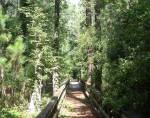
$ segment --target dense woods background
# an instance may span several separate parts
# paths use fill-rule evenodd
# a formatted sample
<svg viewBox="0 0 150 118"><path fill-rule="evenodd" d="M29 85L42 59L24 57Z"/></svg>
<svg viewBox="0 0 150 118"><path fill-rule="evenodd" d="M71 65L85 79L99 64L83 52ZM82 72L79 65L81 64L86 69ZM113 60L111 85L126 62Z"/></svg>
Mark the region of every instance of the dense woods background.
<svg viewBox="0 0 150 118"><path fill-rule="evenodd" d="M57 90L62 81L71 77L81 79L94 88L101 91L101 105L108 114L117 114L123 112L141 114L146 116L149 112L150 100L150 32L150 0L84 0L77 2L71 2L71 0L1 0L0 3L0 118L25 118L34 117L45 107Z"/></svg>

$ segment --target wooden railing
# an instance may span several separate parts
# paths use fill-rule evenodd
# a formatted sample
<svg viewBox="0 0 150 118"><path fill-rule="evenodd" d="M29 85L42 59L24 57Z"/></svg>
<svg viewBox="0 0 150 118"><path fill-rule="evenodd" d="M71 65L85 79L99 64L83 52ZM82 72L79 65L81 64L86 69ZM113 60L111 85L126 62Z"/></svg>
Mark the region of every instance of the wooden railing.
<svg viewBox="0 0 150 118"><path fill-rule="evenodd" d="M59 111L63 100L66 94L66 89L69 83L69 80L66 80L66 81L62 83L60 88L55 96L53 96L51 100L48 104L45 109L43 109L41 113L36 117L39 118L53 118L57 117Z"/></svg>
<svg viewBox="0 0 150 118"><path fill-rule="evenodd" d="M85 82L81 80L82 86L82 87L84 91L85 96L88 98L89 102L94 109L97 113L99 117L104 118L109 118L111 117L110 113L109 116L105 111L101 106L102 106L101 103L102 102L101 97L101 92L97 90L94 88L93 88L85 83ZM128 116L123 112L116 112L115 116L119 116L121 118L131 118Z"/></svg>
<svg viewBox="0 0 150 118"><path fill-rule="evenodd" d="M94 109L97 113L99 117L109 118L109 117L106 113L101 106L101 95L100 91L97 90L89 86L83 81L81 81L85 96L88 98L89 102Z"/></svg>

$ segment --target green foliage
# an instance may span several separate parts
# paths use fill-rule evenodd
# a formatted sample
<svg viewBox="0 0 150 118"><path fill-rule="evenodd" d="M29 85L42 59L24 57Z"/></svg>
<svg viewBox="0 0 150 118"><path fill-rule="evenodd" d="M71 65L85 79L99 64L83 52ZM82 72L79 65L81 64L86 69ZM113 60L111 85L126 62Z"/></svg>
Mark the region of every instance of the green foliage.
<svg viewBox="0 0 150 118"><path fill-rule="evenodd" d="M2 6L0 4L0 29L4 29L6 24L5 23L6 19L8 18L7 15L3 15L2 10Z"/></svg>
<svg viewBox="0 0 150 118"><path fill-rule="evenodd" d="M4 33L0 35L0 41L1 43L6 42L8 42L11 38L12 37L11 34L8 34Z"/></svg>
<svg viewBox="0 0 150 118"><path fill-rule="evenodd" d="M104 105L108 104L111 104L113 108L118 110L123 109L132 109L137 110L141 109L141 113L146 107L148 103L149 104L148 100L149 96L149 90L146 83L149 82L149 78L150 76L148 71L146 71L150 69L149 61L150 61L149 45L150 43L148 38L149 36L149 26L147 21L149 21L150 17L148 1L139 1L139 3L134 4L128 8L123 7L119 4L110 4L106 6L102 13L101 17L102 35L101 37L103 49L102 53L105 60L103 67L103 89L104 97L103 95L104 102L103 100ZM141 94L140 96L137 94Z"/></svg>
<svg viewBox="0 0 150 118"><path fill-rule="evenodd" d="M95 68L94 74L92 75L93 79L102 79L102 103L105 109L111 107L112 111L119 110L125 110L129 109L142 112L147 109L150 104L149 100L150 96L149 81L150 73L149 74L150 67L150 39L149 41L150 33L150 4L149 0L103 0L103 5L101 8L101 16L96 20L100 20L100 27L97 29L92 25L88 28L84 26L86 18L84 4L81 4L79 10L78 6L69 4L69 7L66 0L61 1L60 12L59 27L55 28L55 5L54 1L48 0L44 1L38 0L22 0L20 5L12 0L10 5L4 4L0 5L0 87L1 89L0 100L2 107L13 109L13 106L23 106L27 108L28 101L35 88L40 86L40 81L43 85L43 89L42 94L44 107L47 103L48 98L44 96L51 92L50 83L52 80L52 75L55 69L58 68L58 73L60 78L60 84L63 80L72 76L87 80L88 74L89 55L90 55L94 64ZM15 111L0 111L0 115L4 114L0 117L10 117L14 118L21 117L17 110ZM57 38L59 42L55 42L55 34L57 28L59 34ZM92 23L94 20L94 13L92 10ZM88 53L88 49L92 49L92 55ZM58 47L53 45L54 43L58 43ZM55 53L56 49L58 54L56 57ZM97 77L97 72L101 74ZM14 12L11 11L12 8Z"/></svg>
<svg viewBox="0 0 150 118"><path fill-rule="evenodd" d="M7 48L9 54L13 57L14 54L14 56L22 54L24 52L24 48L23 39L20 37L19 37L15 40L14 45L9 45Z"/></svg>
<svg viewBox="0 0 150 118"><path fill-rule="evenodd" d="M18 114L6 111L1 111L0 114L1 118L19 118Z"/></svg>
<svg viewBox="0 0 150 118"><path fill-rule="evenodd" d="M6 58L2 57L0 57L0 67L4 67L7 60Z"/></svg>

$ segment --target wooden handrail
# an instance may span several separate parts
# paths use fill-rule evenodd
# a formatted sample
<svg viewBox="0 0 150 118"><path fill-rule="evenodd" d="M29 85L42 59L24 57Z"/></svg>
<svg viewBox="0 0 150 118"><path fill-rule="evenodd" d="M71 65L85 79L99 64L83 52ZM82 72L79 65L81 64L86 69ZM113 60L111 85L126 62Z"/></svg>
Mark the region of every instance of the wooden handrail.
<svg viewBox="0 0 150 118"><path fill-rule="evenodd" d="M101 102L100 104L101 98L100 99L101 93L95 89L87 85L86 84L85 82L81 80L81 82L83 85L84 89L84 93L88 99L92 106L100 117L103 116L105 118L109 118L109 117L106 113L101 106Z"/></svg>
<svg viewBox="0 0 150 118"><path fill-rule="evenodd" d="M49 102L45 109L43 109L39 115L38 114L37 118L52 118L56 117L59 111L60 107L61 104L64 98L66 93L66 89L69 83L69 80L65 80L67 81L63 82L63 84L61 84L61 86L56 95L52 97L51 101Z"/></svg>
<svg viewBox="0 0 150 118"><path fill-rule="evenodd" d="M97 91L95 91L97 90L90 87L89 87L86 89L89 95L90 96L88 96L93 106L99 115L99 116L103 116L102 115L106 118L110 118L109 117L106 112L105 112L101 106L101 105L100 101L101 103L100 99L101 101L100 95L101 97L101 93Z"/></svg>
<svg viewBox="0 0 150 118"><path fill-rule="evenodd" d="M70 80L68 79L64 81L60 84L60 87L69 83Z"/></svg>

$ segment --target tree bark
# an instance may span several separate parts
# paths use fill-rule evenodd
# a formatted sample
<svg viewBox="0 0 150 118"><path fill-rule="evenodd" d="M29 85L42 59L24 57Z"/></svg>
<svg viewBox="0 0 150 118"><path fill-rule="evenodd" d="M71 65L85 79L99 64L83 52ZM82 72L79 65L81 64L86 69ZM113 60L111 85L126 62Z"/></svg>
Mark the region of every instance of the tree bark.
<svg viewBox="0 0 150 118"><path fill-rule="evenodd" d="M89 28L94 24L94 20L93 17L94 19L93 15L94 17L94 12L93 5L93 3L94 5L93 0L86 0L86 25L87 29L91 29ZM92 45L91 45L87 47L87 51L88 55L87 53L88 57L88 77L87 84L91 86L92 86L93 82L92 78L94 65L93 64L93 49Z"/></svg>
<svg viewBox="0 0 150 118"><path fill-rule="evenodd" d="M92 18L91 13L92 15L91 6L91 0L86 0L86 26L87 28L91 26L92 22Z"/></svg>
<svg viewBox="0 0 150 118"><path fill-rule="evenodd" d="M95 65L95 72L94 70L95 74L95 88L99 91L101 91L102 77L102 68L103 67L99 68Z"/></svg>
<svg viewBox="0 0 150 118"><path fill-rule="evenodd" d="M59 27L60 13L60 0L55 0L55 15L54 19L55 17L54 22L54 41L53 44L54 42L53 46L54 50L54 55L57 56L58 56L59 48Z"/></svg>
<svg viewBox="0 0 150 118"><path fill-rule="evenodd" d="M59 43L60 45L59 36L59 27L60 21L59 23L60 17L60 6L61 0L55 0L55 15L54 19L55 17L54 22L54 34L53 49L53 54L56 59L56 60L53 70L52 77L53 81L52 79L53 92L53 96L55 95L59 87L59 78L58 69L59 71L58 64L59 49L60 48Z"/></svg>
<svg viewBox="0 0 150 118"><path fill-rule="evenodd" d="M29 33L28 32L27 23L28 25L28 19L24 13L20 13L20 18L22 22L21 26L22 32L22 33L25 39L27 37ZM30 4L27 4L27 0L22 0L20 1L21 7L26 7Z"/></svg>
<svg viewBox="0 0 150 118"><path fill-rule="evenodd" d="M95 26L97 33L99 30L99 33L101 28L100 23L100 19L99 21L100 13L101 6L102 2L101 4L100 0L95 0Z"/></svg>
<svg viewBox="0 0 150 118"><path fill-rule="evenodd" d="M100 17L100 13L101 5L102 4L100 0L95 0L95 4L96 2L95 7L95 22L96 36L97 40L100 40L100 34L101 36L100 31L101 29L99 17ZM100 91L101 91L101 86L102 82L101 77L102 79L101 75L102 77L102 62L99 68L97 65L97 62L95 65L95 88Z"/></svg>
<svg viewBox="0 0 150 118"><path fill-rule="evenodd" d="M5 97L5 93L4 82L4 69L0 67L0 81L1 87L1 91L2 97L4 95Z"/></svg>

